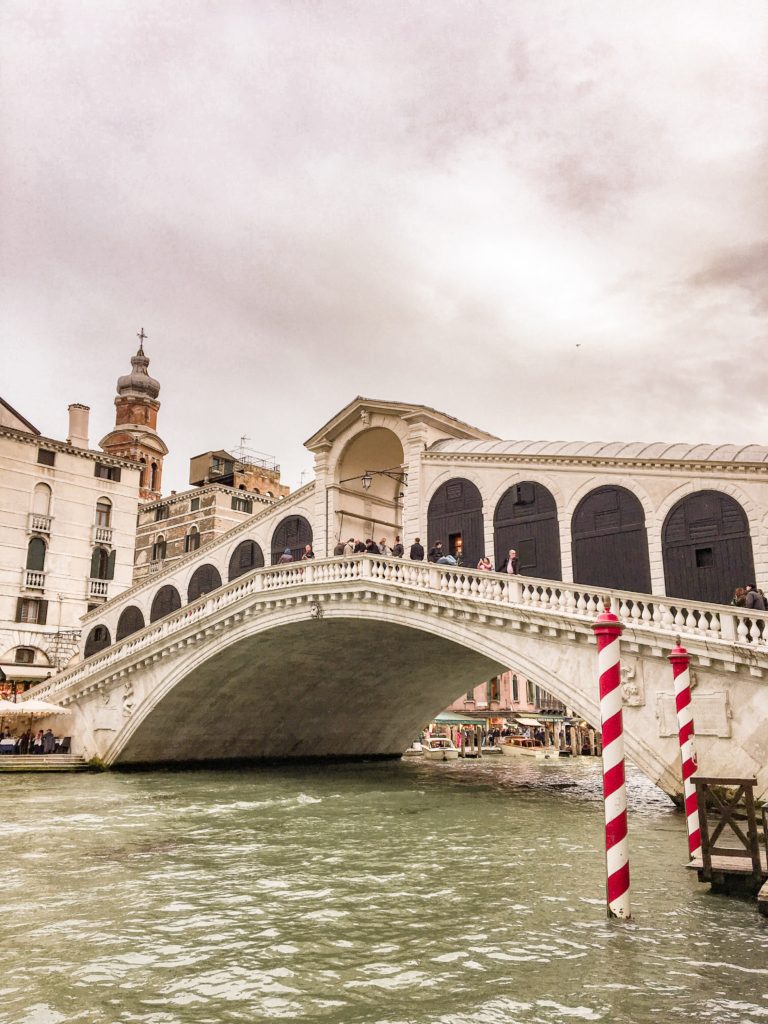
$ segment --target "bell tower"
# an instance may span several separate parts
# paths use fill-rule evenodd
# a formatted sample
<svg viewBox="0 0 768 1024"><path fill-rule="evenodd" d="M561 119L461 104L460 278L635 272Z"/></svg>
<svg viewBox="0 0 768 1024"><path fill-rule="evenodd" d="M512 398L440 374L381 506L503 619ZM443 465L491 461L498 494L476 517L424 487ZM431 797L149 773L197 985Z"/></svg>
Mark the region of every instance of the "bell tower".
<svg viewBox="0 0 768 1024"><path fill-rule="evenodd" d="M140 342L137 353L131 359L132 371L118 378L117 386L115 427L100 441L100 447L107 453L137 461L142 465L139 496L142 501L151 501L161 498L162 469L163 459L168 453L168 448L156 432L157 417L160 406L158 399L161 384L148 374L149 358L144 354L143 343L147 338L142 328L138 335Z"/></svg>

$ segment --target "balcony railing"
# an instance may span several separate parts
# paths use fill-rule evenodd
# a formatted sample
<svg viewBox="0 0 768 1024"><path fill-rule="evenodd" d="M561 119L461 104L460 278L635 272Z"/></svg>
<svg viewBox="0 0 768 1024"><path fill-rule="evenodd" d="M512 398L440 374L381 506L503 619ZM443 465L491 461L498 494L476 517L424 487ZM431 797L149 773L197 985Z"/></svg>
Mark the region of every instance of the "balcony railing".
<svg viewBox="0 0 768 1024"><path fill-rule="evenodd" d="M108 526L94 525L92 531L92 539L94 544L99 544L112 545L113 528Z"/></svg>
<svg viewBox="0 0 768 1024"><path fill-rule="evenodd" d="M25 569L23 572L24 588L31 589L42 591L45 587L45 572Z"/></svg>
<svg viewBox="0 0 768 1024"><path fill-rule="evenodd" d="M28 520L28 532L42 533L46 535L50 535L52 518L51 516L30 512Z"/></svg>
<svg viewBox="0 0 768 1024"><path fill-rule="evenodd" d="M108 581L99 579L88 578L88 597L91 598L107 599L108 595Z"/></svg>

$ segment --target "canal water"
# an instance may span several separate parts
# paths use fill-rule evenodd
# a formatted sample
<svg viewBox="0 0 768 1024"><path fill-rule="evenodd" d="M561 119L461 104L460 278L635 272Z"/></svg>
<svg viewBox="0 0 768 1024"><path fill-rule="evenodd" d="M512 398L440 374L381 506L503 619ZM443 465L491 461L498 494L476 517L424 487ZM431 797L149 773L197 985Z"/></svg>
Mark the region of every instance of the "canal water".
<svg viewBox="0 0 768 1024"><path fill-rule="evenodd" d="M0 903L3 935L0 1004L1 1024L222 1024L279 1020L381 1024L533 1024L602 1021L612 1024L683 1021L764 1024L768 1021L768 928L753 904L711 895L686 869L685 821L662 794L636 772L630 774L632 876L635 923L608 922L605 917L600 764L592 759L533 764L485 760L429 765L419 761L209 772L3 777L1 785L3 870Z"/></svg>

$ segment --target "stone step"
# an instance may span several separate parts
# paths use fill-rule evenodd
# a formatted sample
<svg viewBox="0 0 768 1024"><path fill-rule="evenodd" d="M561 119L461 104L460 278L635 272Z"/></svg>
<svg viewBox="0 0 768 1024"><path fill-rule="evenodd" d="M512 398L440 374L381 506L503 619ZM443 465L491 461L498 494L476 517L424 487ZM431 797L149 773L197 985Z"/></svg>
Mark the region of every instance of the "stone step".
<svg viewBox="0 0 768 1024"><path fill-rule="evenodd" d="M83 770L88 768L88 764L81 755L65 754L49 754L47 755L0 755L0 772L71 771Z"/></svg>

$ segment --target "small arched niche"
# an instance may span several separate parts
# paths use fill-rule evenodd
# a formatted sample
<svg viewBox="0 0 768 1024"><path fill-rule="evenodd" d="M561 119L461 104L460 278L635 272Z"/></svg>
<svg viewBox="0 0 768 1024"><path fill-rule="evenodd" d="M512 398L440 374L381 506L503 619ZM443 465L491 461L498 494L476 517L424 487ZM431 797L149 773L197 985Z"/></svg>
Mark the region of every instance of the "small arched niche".
<svg viewBox="0 0 768 1024"><path fill-rule="evenodd" d="M338 490L333 543L342 537L387 537L391 545L402 526L402 505L406 483L404 467L405 455L400 439L392 430L382 427L372 427L359 433L349 441L338 460L335 476Z"/></svg>

